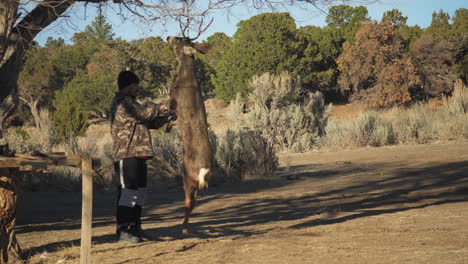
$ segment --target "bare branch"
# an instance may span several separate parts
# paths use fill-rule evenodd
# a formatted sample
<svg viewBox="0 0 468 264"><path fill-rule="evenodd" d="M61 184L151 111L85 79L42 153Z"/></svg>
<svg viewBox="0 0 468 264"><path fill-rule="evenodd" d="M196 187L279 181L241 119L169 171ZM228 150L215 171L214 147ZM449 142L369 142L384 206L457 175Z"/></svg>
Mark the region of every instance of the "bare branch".
<svg viewBox="0 0 468 264"><path fill-rule="evenodd" d="M199 26L198 33L196 37L189 39L192 41L194 41L200 37L201 35L202 34L209 28L214 20L214 19L213 17L206 27L202 29L203 23L203 18Z"/></svg>
<svg viewBox="0 0 468 264"><path fill-rule="evenodd" d="M326 14L325 10L332 5L337 3L354 4L365 4L377 2L379 0L203 0L181 0L177 1L163 0L113 0L122 2L124 7L131 13L144 21L166 20L175 22L179 24L180 34L185 37L189 37L191 30L195 33L197 38L209 28L214 20L213 15L214 11L223 9L228 10L236 6L243 5L248 9L265 10L273 12L284 10L288 10L288 7L301 6L304 8L310 7ZM211 21L207 24L206 25L206 21Z"/></svg>

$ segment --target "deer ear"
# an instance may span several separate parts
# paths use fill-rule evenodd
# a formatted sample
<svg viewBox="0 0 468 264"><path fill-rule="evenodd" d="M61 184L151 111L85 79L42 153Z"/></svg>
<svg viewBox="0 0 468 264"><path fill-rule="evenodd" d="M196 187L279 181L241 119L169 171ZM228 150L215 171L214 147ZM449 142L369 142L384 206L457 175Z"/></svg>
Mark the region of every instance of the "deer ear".
<svg viewBox="0 0 468 264"><path fill-rule="evenodd" d="M184 55L191 56L196 55L194 54L198 51L196 49L190 46L185 46L184 45L183 50Z"/></svg>
<svg viewBox="0 0 468 264"><path fill-rule="evenodd" d="M173 44L175 40L175 37L169 36L168 38L167 36L167 41L169 44Z"/></svg>
<svg viewBox="0 0 468 264"><path fill-rule="evenodd" d="M209 50L213 47L210 44L206 43L195 43L194 46L197 51L203 54L205 54L209 52Z"/></svg>

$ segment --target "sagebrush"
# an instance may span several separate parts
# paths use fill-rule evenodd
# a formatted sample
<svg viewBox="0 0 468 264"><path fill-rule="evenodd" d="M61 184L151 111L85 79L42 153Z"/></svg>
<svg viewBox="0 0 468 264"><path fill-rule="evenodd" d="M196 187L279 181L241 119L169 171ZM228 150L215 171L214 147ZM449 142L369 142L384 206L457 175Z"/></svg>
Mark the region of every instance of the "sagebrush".
<svg viewBox="0 0 468 264"><path fill-rule="evenodd" d="M331 106L325 106L323 94L317 92L313 93L309 92L304 94L304 90L301 86L300 79L292 76L286 71L281 74L276 76L267 73L262 75L253 77L250 83L252 91L248 101L248 118L242 126L260 133L264 139L278 151L291 151L298 152L311 150L318 139L324 132L328 119Z"/></svg>
<svg viewBox="0 0 468 264"><path fill-rule="evenodd" d="M385 112L381 111L366 111L362 113L356 118L349 120L336 120L330 121L325 131L325 136L320 139L320 147L333 149L350 148L369 146L379 146L397 144L419 144L437 141L462 140L468 139L468 88L461 81L457 81L452 96L448 97L444 97L442 107L432 109L422 103L418 103L408 108L397 107Z"/></svg>

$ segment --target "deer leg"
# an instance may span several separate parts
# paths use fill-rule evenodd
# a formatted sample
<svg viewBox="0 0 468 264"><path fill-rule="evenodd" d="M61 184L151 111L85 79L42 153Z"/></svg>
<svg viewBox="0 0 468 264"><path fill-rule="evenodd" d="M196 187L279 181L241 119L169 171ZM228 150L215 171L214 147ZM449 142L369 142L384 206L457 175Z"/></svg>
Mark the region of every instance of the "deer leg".
<svg viewBox="0 0 468 264"><path fill-rule="evenodd" d="M185 189L185 212L183 224L183 234L188 234L188 228L189 218L192 211L195 206L197 193L197 189L192 187L188 187L183 188Z"/></svg>

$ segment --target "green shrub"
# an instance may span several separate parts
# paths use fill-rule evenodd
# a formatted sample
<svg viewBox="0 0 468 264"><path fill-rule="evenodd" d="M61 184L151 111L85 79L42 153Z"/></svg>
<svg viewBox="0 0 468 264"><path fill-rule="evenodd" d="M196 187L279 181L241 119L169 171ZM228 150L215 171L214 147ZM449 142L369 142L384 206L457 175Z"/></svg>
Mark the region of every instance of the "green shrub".
<svg viewBox="0 0 468 264"><path fill-rule="evenodd" d="M88 127L88 120L87 113L83 111L82 107L69 97L64 97L61 101L55 100L54 103L56 110L53 116L53 121L55 128L57 137L62 140L64 140L84 135Z"/></svg>
<svg viewBox="0 0 468 264"><path fill-rule="evenodd" d="M63 90L57 92L55 97L54 104L55 108L62 101L69 102L73 102L77 105L80 105L80 108L88 114L100 118L106 118L109 116L112 99L117 89L115 78L111 75L107 74L108 75L97 76L96 78L92 78L86 75L78 76L73 79L67 84Z"/></svg>
<svg viewBox="0 0 468 264"><path fill-rule="evenodd" d="M253 78L250 83L252 89L252 93L249 97L249 117L243 126L255 131L259 131L265 140L270 144L278 151L291 151L300 152L312 149L319 136L323 134L327 123L329 114L331 107L324 104L324 98L322 94L318 92L314 93L309 93L305 99L300 99L300 95L302 91L299 79L291 77L287 72L277 76L266 74Z"/></svg>
<svg viewBox="0 0 468 264"><path fill-rule="evenodd" d="M228 130L225 135L220 138L217 145L216 159L216 163L222 168L226 175L225 180L233 182L240 181L245 179L262 178L267 178L273 175L278 165L278 159L275 151L272 145L263 138L259 131L236 131Z"/></svg>

